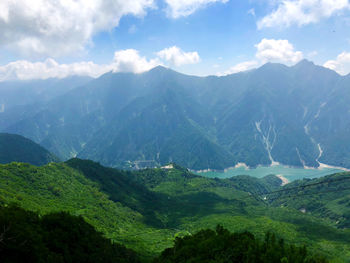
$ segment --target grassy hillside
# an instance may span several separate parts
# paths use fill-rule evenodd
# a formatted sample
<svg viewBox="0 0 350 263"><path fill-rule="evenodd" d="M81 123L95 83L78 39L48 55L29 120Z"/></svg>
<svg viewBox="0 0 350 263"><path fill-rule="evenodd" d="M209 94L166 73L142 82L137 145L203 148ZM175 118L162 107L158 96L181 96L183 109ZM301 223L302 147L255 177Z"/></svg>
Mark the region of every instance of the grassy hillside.
<svg viewBox="0 0 350 263"><path fill-rule="evenodd" d="M45 149L39 145L28 139L22 136L13 134L0 133L0 163L4 164L12 162L20 162L29 163L35 165L44 165L50 162L55 162L59 159L53 155Z"/></svg>
<svg viewBox="0 0 350 263"><path fill-rule="evenodd" d="M66 211L74 215L82 215L87 221L108 237L140 252L144 256L153 257L168 247L172 246L175 237L180 237L204 228L214 229L219 223L231 231L238 232L249 230L259 238L263 238L266 232L271 231L288 242L308 245L311 252L325 255L335 262L343 262L350 257L350 231L335 228L330 222L299 211L293 208L272 207L260 198L268 192L277 190L280 182L274 177L259 179L244 176L225 180L204 178L190 173L186 170L176 166L172 169L149 169L136 172L127 172L103 167L93 162L74 159L64 163L37 167L26 164L14 163L0 166L0 199L2 203L14 202L27 209L37 211L41 214L60 211Z"/></svg>

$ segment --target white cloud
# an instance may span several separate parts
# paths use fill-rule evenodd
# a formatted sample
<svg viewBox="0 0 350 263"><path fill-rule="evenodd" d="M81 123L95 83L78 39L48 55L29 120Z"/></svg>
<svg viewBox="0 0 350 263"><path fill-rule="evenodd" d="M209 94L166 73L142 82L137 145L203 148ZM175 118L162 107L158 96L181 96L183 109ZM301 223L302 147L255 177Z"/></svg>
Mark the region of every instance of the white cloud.
<svg viewBox="0 0 350 263"><path fill-rule="evenodd" d="M117 26L122 16L129 14L137 16L142 16L146 14L146 9L154 7L154 0L135 0L131 1L117 0L40 0L35 0L31 1L25 0L0 0L0 33L1 31L0 45L13 49L27 55L31 54L57 56L70 53L79 50L83 50L86 45L90 43L92 36L98 32L109 30Z"/></svg>
<svg viewBox="0 0 350 263"><path fill-rule="evenodd" d="M182 51L179 47L174 46L162 50L158 52L157 51L157 56L162 59L168 62L170 62L170 64L175 66L179 66L187 64L194 64L199 62L200 60L199 54L196 52L186 52Z"/></svg>
<svg viewBox="0 0 350 263"><path fill-rule="evenodd" d="M228 70L222 73L221 73L216 74L221 76L223 75L227 75L232 74L249 70L255 68L259 65L259 62L254 60L250 61L248 61L236 64L236 65L232 67Z"/></svg>
<svg viewBox="0 0 350 263"><path fill-rule="evenodd" d="M154 67L162 63L157 59L153 59L148 61L145 57L141 57L138 52L137 50L131 49L126 49L128 50L123 50L115 52L114 56L114 60L112 64L113 72L127 72L140 73L149 70Z"/></svg>
<svg viewBox="0 0 350 263"><path fill-rule="evenodd" d="M335 60L330 60L324 63L324 67L331 69L342 75L345 75L350 73L350 53L344 52L340 54L339 54Z"/></svg>
<svg viewBox="0 0 350 263"><path fill-rule="evenodd" d="M51 58L47 59L43 62L35 62L35 63L23 60L12 62L4 66L0 66L0 81L19 79L20 80L38 79L59 78L63 78L74 75L83 76L98 77L103 74L111 71L116 72L127 72L140 73L148 70L160 64L160 63L157 59L149 60L140 56L137 50L131 49L117 51L115 52L113 61L109 64L104 64L100 65L92 62L80 62L68 64L60 64Z"/></svg>
<svg viewBox="0 0 350 263"><path fill-rule="evenodd" d="M96 77L112 69L107 65L98 65L91 62L81 62L69 64L59 64L53 59L49 58L42 62L37 62L33 63L25 60L16 61L0 67L0 81L17 79L21 80L36 79L61 78L67 77L73 75L83 75L89 76Z"/></svg>
<svg viewBox="0 0 350 263"><path fill-rule="evenodd" d="M226 3L230 0L165 0L165 1L168 5L167 11L168 15L169 16L173 18L178 18L182 16L186 16L190 15L200 8L203 8L210 4L219 2L224 3Z"/></svg>
<svg viewBox="0 0 350 263"><path fill-rule="evenodd" d="M334 15L338 14L343 10L348 10L350 6L348 0L282 0L284 1L278 0L279 3L277 9L270 14L261 19L257 24L259 29L267 27L286 27L290 26L294 24L301 26L312 23L315 23L319 21L323 18L328 18Z"/></svg>
<svg viewBox="0 0 350 263"><path fill-rule="evenodd" d="M300 51L295 51L293 45L287 40L264 39L262 39L260 43L254 46L257 48L256 58L260 60L262 63L271 62L275 62L289 64L294 64L300 61L303 57L303 53Z"/></svg>
<svg viewBox="0 0 350 263"><path fill-rule="evenodd" d="M228 70L224 72L218 73L216 75L226 75L248 70L255 68L263 64L268 62L281 63L289 65L294 64L298 62L303 59L303 53L300 51L295 51L293 45L287 40L283 40L267 39L263 38L265 39L260 40L262 41L254 46L258 49L255 55L256 60L252 60L239 63L232 67Z"/></svg>
<svg viewBox="0 0 350 263"><path fill-rule="evenodd" d="M42 62L32 62L24 60L15 61L3 66L0 66L0 81L19 79L20 80L38 79L59 78L63 78L74 75L85 76L98 77L103 74L110 71L117 72L124 72L141 73L149 70L159 65L162 65L168 63L175 65L180 65L197 63L199 60L199 56L197 52L185 52L175 46L164 49L158 52L156 57L152 59L148 59L145 57L140 55L138 51L134 49L119 50L114 53L114 57L111 63L99 65L92 62L79 62L68 64L60 64L51 58L47 59Z"/></svg>

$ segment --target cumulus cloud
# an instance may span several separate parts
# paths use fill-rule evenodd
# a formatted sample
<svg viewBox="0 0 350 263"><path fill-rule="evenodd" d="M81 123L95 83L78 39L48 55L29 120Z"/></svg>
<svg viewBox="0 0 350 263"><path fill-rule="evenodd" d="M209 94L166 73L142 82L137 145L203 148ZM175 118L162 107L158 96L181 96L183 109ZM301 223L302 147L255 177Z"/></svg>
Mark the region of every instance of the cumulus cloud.
<svg viewBox="0 0 350 263"><path fill-rule="evenodd" d="M157 56L162 59L168 62L172 65L177 66L179 66L187 64L194 64L199 62L200 60L199 54L196 52L185 52L176 46L172 46L172 47L167 48L157 52Z"/></svg>
<svg viewBox="0 0 350 263"><path fill-rule="evenodd" d="M19 79L20 80L38 79L59 78L64 78L72 75L98 77L101 75L108 72L124 72L141 73L149 70L159 65L163 65L169 63L177 66L196 63L199 61L199 56L197 52L184 52L179 47L174 46L162 50L156 53L156 57L149 59L140 55L138 51L134 49L119 50L114 53L114 58L110 63L100 65L90 61L88 62L79 62L68 64L60 64L52 58L47 59L42 62L32 62L24 60L15 61L3 66L0 66L0 81Z"/></svg>
<svg viewBox="0 0 350 263"><path fill-rule="evenodd" d="M344 52L340 54L339 54L335 60L330 60L324 63L324 67L331 69L342 75L345 75L350 73L350 53Z"/></svg>
<svg viewBox="0 0 350 263"><path fill-rule="evenodd" d="M114 72L127 72L140 73L149 70L154 67L162 63L156 58L156 59L147 60L145 57L140 56L138 51L134 49L126 49L128 50L123 50L115 52L114 56L114 60L112 64L113 73Z"/></svg>
<svg viewBox="0 0 350 263"><path fill-rule="evenodd" d="M224 3L226 3L230 0L165 0L168 6L167 10L168 16L172 17L173 18L177 18L190 15L200 8L203 8L210 4L219 2Z"/></svg>
<svg viewBox="0 0 350 263"><path fill-rule="evenodd" d="M19 79L20 80L38 79L59 78L63 78L74 75L85 76L97 77L106 72L112 69L110 65L98 65L92 62L80 62L69 64L61 64L57 63L54 59L50 58L42 62L35 62L35 63L24 60L15 61L8 64L0 67L0 81Z"/></svg>
<svg viewBox="0 0 350 263"><path fill-rule="evenodd" d="M85 45L90 43L93 35L101 31L109 30L117 26L122 16L129 14L137 16L141 16L145 15L146 9L154 7L154 0L135 0L131 1L117 0L76 0L72 1L62 0L37 0L33 1L21 0L0 0L0 33L1 31L0 45L11 48L24 54L35 54L42 55L57 56L79 50L83 50Z"/></svg>
<svg viewBox="0 0 350 263"><path fill-rule="evenodd" d="M262 18L257 24L258 28L261 29L267 27L288 27L294 24L301 26L308 24L317 22L324 18L328 18L339 13L344 10L348 10L350 6L348 0L286 0L282 1L278 1L279 3L277 9L270 14Z"/></svg>
<svg viewBox="0 0 350 263"><path fill-rule="evenodd" d="M286 64L296 63L303 59L303 53L300 51L295 51L293 45L287 40L264 39L254 47L258 48L257 49L256 58L260 60L262 63L271 62L285 63Z"/></svg>
<svg viewBox="0 0 350 263"><path fill-rule="evenodd" d="M60 64L51 58L47 59L43 62L35 62L35 63L24 60L15 61L0 67L0 81L19 79L20 80L38 79L59 78L63 78L74 75L85 76L98 77L103 74L110 71L117 72L124 72L141 73L150 69L160 64L158 59L147 60L145 57L140 56L137 50L131 49L117 51L115 52L113 61L109 64L104 64L100 65L92 62L80 62L69 64Z"/></svg>
<svg viewBox="0 0 350 263"><path fill-rule="evenodd" d="M289 65L294 64L298 62L303 59L303 53L300 51L295 51L294 46L287 40L283 40L267 39L263 38L261 42L255 45L257 51L255 55L256 60L252 60L239 63L232 67L228 70L221 73L217 73L217 75L226 75L248 70L255 68L263 64L268 62L281 63Z"/></svg>

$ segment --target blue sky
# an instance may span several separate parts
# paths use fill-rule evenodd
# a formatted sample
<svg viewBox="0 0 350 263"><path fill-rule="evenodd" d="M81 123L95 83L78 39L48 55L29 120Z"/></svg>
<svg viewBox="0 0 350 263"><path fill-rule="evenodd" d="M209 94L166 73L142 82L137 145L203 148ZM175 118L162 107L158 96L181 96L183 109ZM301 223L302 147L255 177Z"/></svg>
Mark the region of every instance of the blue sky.
<svg viewBox="0 0 350 263"><path fill-rule="evenodd" d="M96 77L108 71L123 72L128 71L139 73L160 64L188 74L203 75L224 75L254 68L268 62L275 62L292 65L305 58L335 70L342 75L350 73L350 5L348 0L156 0L90 0L60 0L56 1L46 0L27 1L23 0L2 0L0 4L0 31L4 35L0 39L0 80L64 77L74 74L81 75L88 75Z"/></svg>

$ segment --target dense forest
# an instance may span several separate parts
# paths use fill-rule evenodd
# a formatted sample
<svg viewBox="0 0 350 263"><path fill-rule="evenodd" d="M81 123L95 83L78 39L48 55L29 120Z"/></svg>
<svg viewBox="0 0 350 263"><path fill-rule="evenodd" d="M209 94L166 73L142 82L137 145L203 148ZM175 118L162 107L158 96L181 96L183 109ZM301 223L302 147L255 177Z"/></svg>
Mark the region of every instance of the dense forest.
<svg viewBox="0 0 350 263"><path fill-rule="evenodd" d="M348 172L345 172L310 180L310 179L299 180L291 183L285 186L284 191L273 192L266 197L271 205L290 207L306 213L311 213L320 217L326 218L339 228L344 228L348 229L350 226L350 178Z"/></svg>
<svg viewBox="0 0 350 263"><path fill-rule="evenodd" d="M173 262L182 263L190 262L197 263L207 263L211 262L222 263L229 262L252 263L325 263L329 261L321 257L310 255L305 246L301 247L285 244L284 239L277 239L273 233L267 232L263 241L256 239L254 235L248 232L238 233L231 233L218 224L215 231L209 229L200 231L191 236L186 236L182 238L177 238L173 247L163 251L161 255L155 262L160 263L169 263Z"/></svg>
<svg viewBox="0 0 350 263"><path fill-rule="evenodd" d="M23 162L28 163L39 166L47 164L51 162L56 162L60 160L44 148L38 144L22 136L13 134L0 133L0 163L4 164L12 162Z"/></svg>
<svg viewBox="0 0 350 263"><path fill-rule="evenodd" d="M64 212L48 214L40 217L36 213L24 210L16 206L0 206L0 262L7 263L20 263L24 262L33 263L62 263L77 262L106 263L110 262L131 263L135 263L140 262L135 252L119 244L113 243L98 232L80 216L73 216L68 213Z"/></svg>
<svg viewBox="0 0 350 263"><path fill-rule="evenodd" d="M23 262L34 263L46 262L55 263L84 262L99 263L117 262L124 263L136 263L144 261L135 252L105 238L102 234L98 232L80 216L73 216L66 212L52 213L42 216L13 205L8 206L0 206L0 262L9 263ZM160 256L154 259L154 263L169 262L245 262L249 263L260 262L278 263L282 262L309 263L327 263L325 259L310 255L305 247L296 247L292 245L286 245L282 239L277 240L274 234L267 233L263 241L258 240L250 232L238 233L231 233L221 226L217 226L216 231L210 230L202 230L195 234L176 239L173 248L165 249Z"/></svg>
<svg viewBox="0 0 350 263"><path fill-rule="evenodd" d="M281 179L272 175L260 179L247 176L239 176L228 179L212 179L198 176L175 164L171 169L160 168L135 171L125 171L104 167L92 161L73 159L65 163L51 163L41 167L20 163L0 165L0 202L5 205L15 203L26 210L38 213L40 217L48 214L64 212L76 216L80 216L106 237L135 251L143 259L151 260L167 248L171 247L175 239L194 234L202 229L214 229L219 223L233 233L251 232L257 239L262 240L267 232L274 233L288 244L307 245L309 252L324 256L332 262L346 262L350 257L350 234L344 220L337 224L339 217L347 218L347 203L332 203L333 195L325 195L323 202L333 204L338 217L327 216L322 210L302 212L297 205L297 198L288 198L287 192L277 192L288 189L288 185L281 187ZM300 199L313 200L312 195L300 195ZM346 177L346 173L329 177L329 178ZM337 186L339 190L345 182L340 181ZM280 194L280 199L273 200L273 196ZM319 184L319 188L326 188L326 184ZM345 189L339 195L347 196ZM282 203L282 193L287 202ZM304 183L300 181L294 184Z"/></svg>

